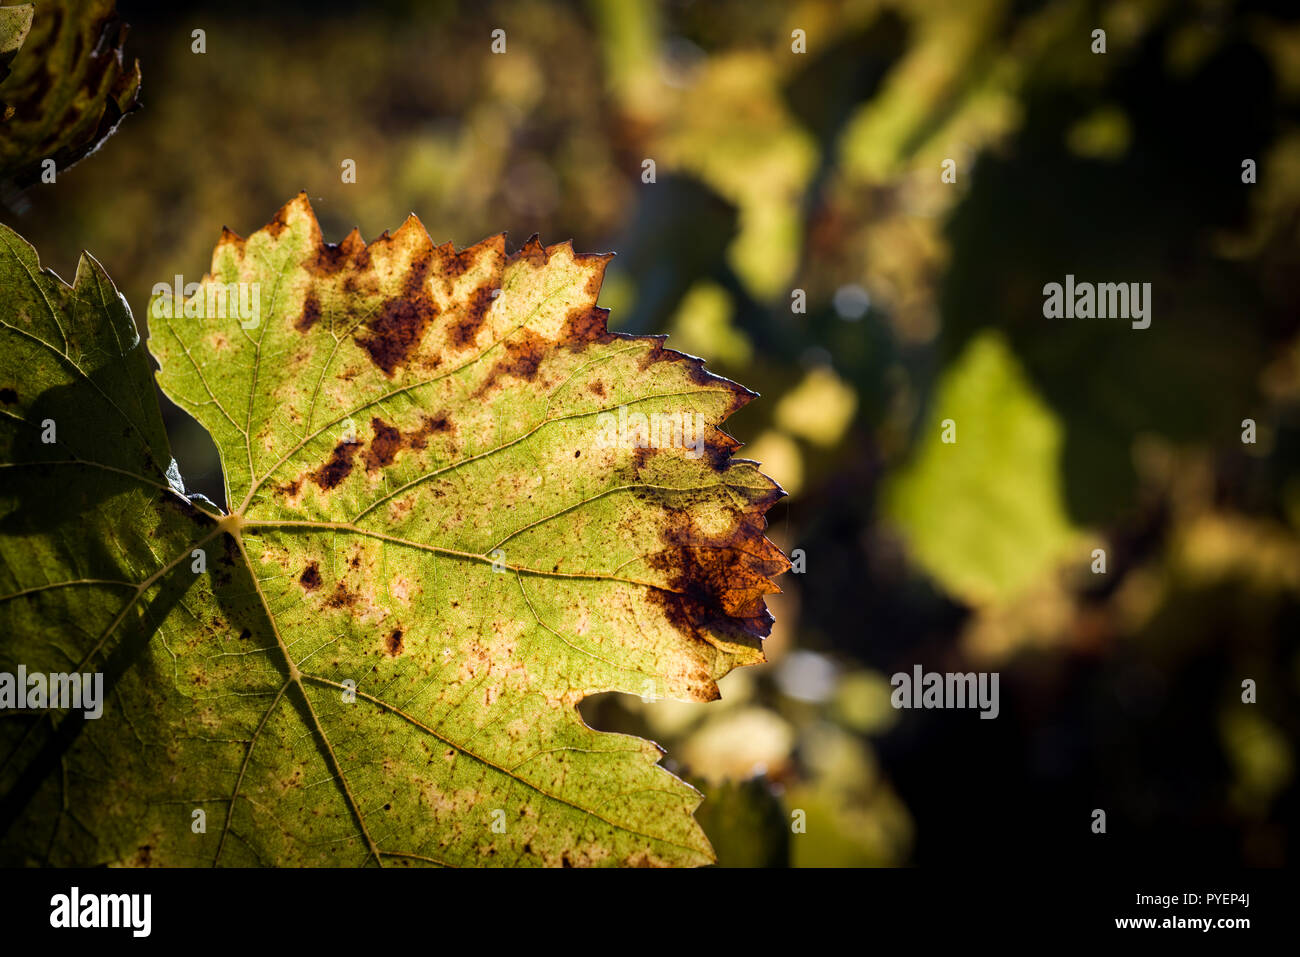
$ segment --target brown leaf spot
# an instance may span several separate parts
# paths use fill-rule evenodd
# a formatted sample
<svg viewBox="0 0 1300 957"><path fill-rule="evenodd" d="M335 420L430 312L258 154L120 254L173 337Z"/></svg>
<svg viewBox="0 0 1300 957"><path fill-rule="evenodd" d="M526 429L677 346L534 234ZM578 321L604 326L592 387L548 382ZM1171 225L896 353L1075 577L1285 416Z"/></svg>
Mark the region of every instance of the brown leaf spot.
<svg viewBox="0 0 1300 957"><path fill-rule="evenodd" d="M426 280L435 251L431 246L419 253L410 265L405 287L400 295L387 301L381 308L376 319L370 322L367 334L357 338L358 343L369 355L372 362L391 378L398 366L406 364L418 349L424 335L437 312L437 307L430 296ZM382 236L376 243L392 240Z"/></svg>
<svg viewBox="0 0 1300 957"><path fill-rule="evenodd" d="M330 459L309 476L322 490L329 490L338 486L352 471L354 458L361 447L361 442L344 440L338 443L333 451Z"/></svg>
<svg viewBox="0 0 1300 957"><path fill-rule="evenodd" d="M304 569L299 580L301 585L308 591L316 591L321 585L322 581L317 562L313 561Z"/></svg>
<svg viewBox="0 0 1300 957"><path fill-rule="evenodd" d="M530 381L534 379L541 363L551 343L530 329L526 328L503 344L508 357L498 360L495 369L497 375L507 374Z"/></svg>
<svg viewBox="0 0 1300 957"><path fill-rule="evenodd" d="M462 314L451 327L450 334L452 341L459 347L464 348L474 342L483 323L487 312L497 295L498 289L491 281L475 289L471 294Z"/></svg>
<svg viewBox="0 0 1300 957"><path fill-rule="evenodd" d="M374 434L370 447L363 456L367 471L372 472L379 468L391 464L402 445L402 436L398 429L375 417L370 421Z"/></svg>
<svg viewBox="0 0 1300 957"><path fill-rule="evenodd" d="M539 241L538 234L534 233L526 242L522 248L508 257L508 263L512 263L522 258L535 268L545 267L549 259L548 253Z"/></svg>
<svg viewBox="0 0 1300 957"><path fill-rule="evenodd" d="M566 317L559 341L569 349L576 349L591 343L609 343L619 338L616 334L608 332L607 325L609 310L602 307L586 306L579 306L570 311Z"/></svg>
<svg viewBox="0 0 1300 957"><path fill-rule="evenodd" d="M475 394L475 397L481 397L503 376L508 375L528 381L534 380L551 343L530 329L525 327L501 344L506 354L494 364L487 377Z"/></svg>
<svg viewBox="0 0 1300 957"><path fill-rule="evenodd" d="M386 650L389 655L394 657L400 655L404 649L403 642L403 631L399 628L395 628L388 634L384 640Z"/></svg>
<svg viewBox="0 0 1300 957"><path fill-rule="evenodd" d="M359 268L365 268L369 262L369 256L359 232L355 227L340 244L322 243L318 246L313 256L306 264L309 271L317 277L325 278L335 275L350 265Z"/></svg>
<svg viewBox="0 0 1300 957"><path fill-rule="evenodd" d="M473 266L477 259L477 252L472 246L456 254L452 243L447 243L437 249L439 262L438 274L442 280L444 289L449 296L454 288L455 282Z"/></svg>
<svg viewBox="0 0 1300 957"><path fill-rule="evenodd" d="M288 217L291 201L280 208L272 219L265 228L268 233L275 239L288 227Z"/></svg>
<svg viewBox="0 0 1300 957"><path fill-rule="evenodd" d="M424 417L422 427L410 436L409 443L412 448L419 449L425 448L428 436L437 433L448 433L452 427L450 420L444 413L431 417Z"/></svg>
<svg viewBox="0 0 1300 957"><path fill-rule="evenodd" d="M667 619L681 632L706 640L710 634L761 637L768 636L773 620L765 605L764 595L779 591L770 578L789 569L789 561L764 535L764 511L783 494L777 489L746 512L738 513L732 529L720 535L705 535L686 511L674 510L674 523L660 533L665 548L648 559L651 566L665 573L668 589L651 589L647 594L661 607Z"/></svg>
<svg viewBox="0 0 1300 957"><path fill-rule="evenodd" d="M368 271L370 257L368 248L357 255L356 271L350 271L345 274L343 282L343 290L349 297L367 297L377 294L377 284L374 274Z"/></svg>
<svg viewBox="0 0 1300 957"><path fill-rule="evenodd" d="M421 426L405 435L397 428L376 417L370 421L374 435L369 449L364 453L363 458L368 472L390 465L395 459L398 452L404 448L422 450L426 448L430 434L449 432L452 424L444 413L433 417L423 416Z"/></svg>
<svg viewBox="0 0 1300 957"><path fill-rule="evenodd" d="M295 329L304 334L311 329L320 318L321 314L320 302L314 291L310 291L304 301L302 313L295 323Z"/></svg>
<svg viewBox="0 0 1300 957"><path fill-rule="evenodd" d="M348 591L343 582L339 580L334 591L326 601L327 606L333 608L351 607L356 603L357 599L356 595Z"/></svg>

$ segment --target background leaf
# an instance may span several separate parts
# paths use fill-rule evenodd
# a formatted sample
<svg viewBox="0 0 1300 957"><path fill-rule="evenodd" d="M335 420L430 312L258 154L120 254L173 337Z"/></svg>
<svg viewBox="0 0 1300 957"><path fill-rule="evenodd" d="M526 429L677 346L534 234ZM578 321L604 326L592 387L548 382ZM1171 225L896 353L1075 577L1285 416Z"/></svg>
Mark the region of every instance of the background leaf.
<svg viewBox="0 0 1300 957"><path fill-rule="evenodd" d="M33 5L29 3L15 6L0 7L0 82L8 75L10 64L25 40L31 26L33 15Z"/></svg>
<svg viewBox="0 0 1300 957"><path fill-rule="evenodd" d="M949 590L974 602L1013 598L1065 552L1077 536L1066 514L1060 476L1062 432L1058 420L1036 395L999 333L989 332L971 342L967 350L942 377L928 422L924 425L916 459L893 475L884 492L886 513L901 526L918 561ZM944 443L942 423L952 419L956 442Z"/></svg>
<svg viewBox="0 0 1300 957"><path fill-rule="evenodd" d="M136 107L141 78L138 61L127 65L122 49L127 28L116 15L114 0L46 0L38 5L24 44L12 61L10 73L0 85L0 178L24 185L36 181L43 159L54 159L57 171L68 168L100 145L113 131L123 115Z"/></svg>

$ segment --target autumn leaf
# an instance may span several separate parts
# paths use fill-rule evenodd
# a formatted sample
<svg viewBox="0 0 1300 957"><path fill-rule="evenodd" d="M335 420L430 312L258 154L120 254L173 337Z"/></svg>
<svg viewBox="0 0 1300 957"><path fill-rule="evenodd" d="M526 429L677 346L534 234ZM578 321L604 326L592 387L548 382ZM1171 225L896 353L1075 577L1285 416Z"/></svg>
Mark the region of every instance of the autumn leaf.
<svg viewBox="0 0 1300 957"><path fill-rule="evenodd" d="M124 114L136 108L141 79L138 61L127 65L122 49L127 29L115 12L115 0L45 0L33 11L26 4L25 29L19 12L25 7L0 8L0 71L7 55L11 60L7 77L0 73L0 176L24 186L38 179L44 159L53 159L57 170L66 169L97 148L112 133Z"/></svg>
<svg viewBox="0 0 1300 957"><path fill-rule="evenodd" d="M247 240L224 231L202 283L150 302L150 341L163 391L209 429L221 454L229 514L181 490L130 313L96 262L84 256L71 289L38 265L34 250L9 230L0 233L0 278L7 302L0 344L4 486L0 507L0 671L105 673L103 717L72 710L3 721L0 818L9 863L675 865L708 863L713 852L693 816L700 795L659 766L656 744L585 727L576 704L603 690L701 701L718 697L717 680L735 666L759 662L771 620L763 601L788 562L764 536L764 513L782 493L718 426L754 395L651 338L611 334L596 300L607 258L531 241L509 257L501 234L463 250L434 245L416 217L367 245L356 233L327 245L303 194Z"/></svg>

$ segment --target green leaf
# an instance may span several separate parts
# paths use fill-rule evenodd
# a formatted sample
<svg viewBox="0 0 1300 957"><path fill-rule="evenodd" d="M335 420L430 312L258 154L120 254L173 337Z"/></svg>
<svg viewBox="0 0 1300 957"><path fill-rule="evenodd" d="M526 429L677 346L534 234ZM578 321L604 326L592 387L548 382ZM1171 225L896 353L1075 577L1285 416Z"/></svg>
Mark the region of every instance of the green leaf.
<svg viewBox="0 0 1300 957"><path fill-rule="evenodd" d="M36 7L34 19L28 11L30 31L12 58L9 75L0 84L0 179L27 185L39 177L43 160L53 159L58 170L66 169L94 150L113 132L123 115L136 108L141 80L138 60L127 66L122 49L127 29L115 13L115 0L46 0ZM5 23L20 15L0 13L0 69L7 49Z"/></svg>
<svg viewBox="0 0 1300 957"><path fill-rule="evenodd" d="M913 461L892 475L883 492L884 512L900 527L917 561L951 593L971 602L997 602L1015 597L1068 551L1078 536L1065 511L1061 467L1062 429L1057 419L1037 396L1000 333L986 332L975 338L942 377ZM956 442L944 442L944 420L952 420Z"/></svg>
<svg viewBox="0 0 1300 957"><path fill-rule="evenodd" d="M701 779L693 782L707 795L698 814L718 854L718 865L724 867L788 867L790 860L790 833L789 820L771 785L761 776L742 781L729 780L713 783Z"/></svg>
<svg viewBox="0 0 1300 957"><path fill-rule="evenodd" d="M71 289L38 268L34 250L4 230L0 282L13 293L0 335L5 481L0 506L0 646L3 670L104 671L108 698L98 721L70 713L1 722L4 856L14 862L206 864L704 864L713 853L692 814L700 795L660 767L654 743L586 728L575 707L584 696L608 690L709 701L730 668L759 661L771 620L763 601L788 562L763 536L765 510L783 493L750 462L730 458L737 445L717 426L753 394L703 371L700 361L664 349L662 338L612 335L595 303L607 258L531 241L512 257L498 235L460 252L433 244L416 218L367 245L354 230L339 246L326 244L302 194L246 240L224 231L210 273L183 303L157 290L149 312L161 388L212 432L222 457L230 514L181 494L128 310L89 256ZM621 405L629 413L698 414L706 424L702 456L680 444L641 449L607 441ZM57 421L57 445L40 442L43 420ZM193 573L193 549L205 551L207 572Z"/></svg>

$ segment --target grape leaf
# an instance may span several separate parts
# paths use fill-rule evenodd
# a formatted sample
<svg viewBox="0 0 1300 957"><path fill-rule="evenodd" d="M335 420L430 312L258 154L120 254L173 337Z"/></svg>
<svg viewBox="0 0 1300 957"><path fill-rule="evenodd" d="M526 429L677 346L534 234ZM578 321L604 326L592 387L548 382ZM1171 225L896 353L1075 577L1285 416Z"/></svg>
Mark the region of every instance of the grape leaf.
<svg viewBox="0 0 1300 957"><path fill-rule="evenodd" d="M338 245L326 244L304 195L246 240L224 230L208 276L178 298L158 290L150 306L150 341L163 390L211 431L221 454L230 514L182 493L129 311L93 258L84 256L71 289L39 268L34 250L8 229L0 233L0 276L6 304L0 340L4 481L0 517L0 670L104 672L106 702L99 720L73 710L3 722L0 820L6 857L19 863L669 865L708 863L712 850L693 816L700 795L659 766L654 743L586 728L575 707L584 696L608 690L692 700L717 698L717 680L734 666L759 662L771 621L763 600L789 563L763 535L766 511L782 494L717 426L754 395L663 346L663 338L611 334L596 300L607 258L531 241L510 257L499 235L463 250L434 245L416 217L366 245L355 230ZM609 424L640 414L702 423L698 447L690 430L642 448ZM53 421L57 442L41 441Z"/></svg>
<svg viewBox="0 0 1300 957"><path fill-rule="evenodd" d="M884 511L902 531L918 563L953 594L971 603L992 604L1012 600L1078 544L1080 531L1072 525L1065 509L1061 457L1063 431L1059 420L1038 396L1000 332L987 332L974 339L943 376L912 461L889 477L881 495ZM944 442L943 421L953 420L952 442Z"/></svg>
<svg viewBox="0 0 1300 957"><path fill-rule="evenodd" d="M37 6L29 31L9 66L11 72L0 84L0 178L25 186L38 178L43 160L54 159L56 170L66 169L93 151L112 133L124 114L136 109L141 79L138 60L127 66L122 49L127 29L115 12L115 0L46 0ZM0 59L6 46L0 42ZM6 30L0 25L0 39Z"/></svg>

